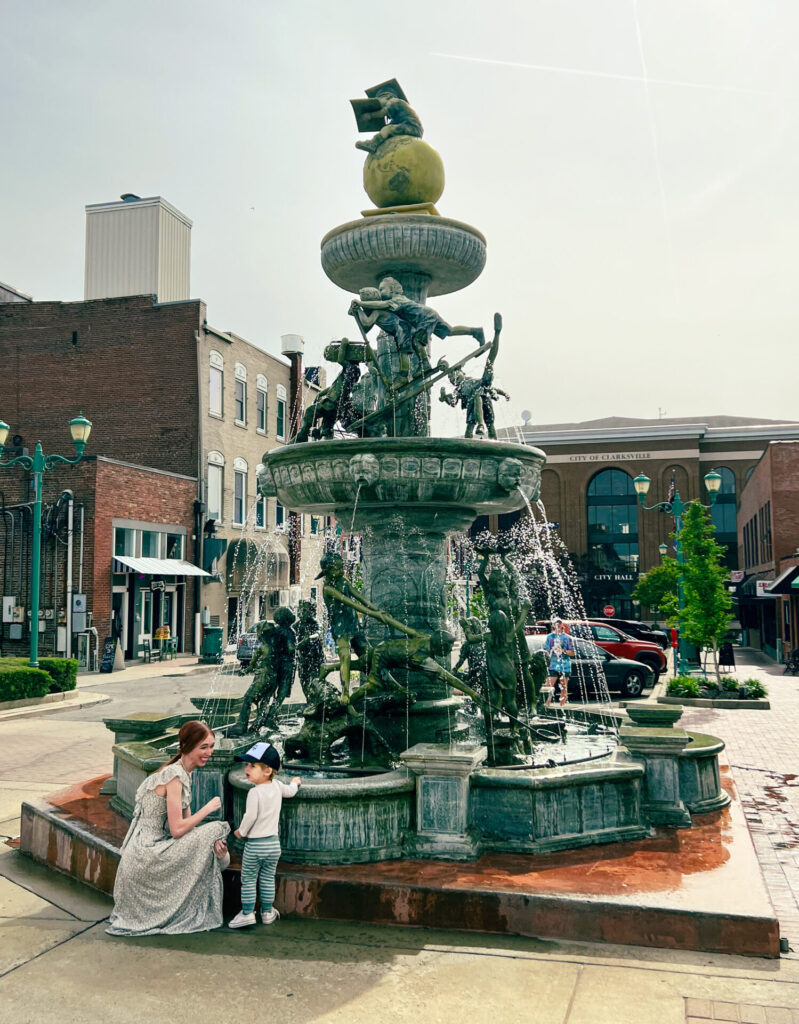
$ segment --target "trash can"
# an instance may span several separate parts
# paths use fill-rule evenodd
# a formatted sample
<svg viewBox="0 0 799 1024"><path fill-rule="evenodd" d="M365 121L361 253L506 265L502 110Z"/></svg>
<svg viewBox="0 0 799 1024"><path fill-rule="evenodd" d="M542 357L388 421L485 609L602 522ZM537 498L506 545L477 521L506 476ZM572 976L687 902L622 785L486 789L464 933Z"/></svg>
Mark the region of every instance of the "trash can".
<svg viewBox="0 0 799 1024"><path fill-rule="evenodd" d="M217 664L222 660L223 640L223 628L215 626L203 626L203 634L199 662L205 664Z"/></svg>

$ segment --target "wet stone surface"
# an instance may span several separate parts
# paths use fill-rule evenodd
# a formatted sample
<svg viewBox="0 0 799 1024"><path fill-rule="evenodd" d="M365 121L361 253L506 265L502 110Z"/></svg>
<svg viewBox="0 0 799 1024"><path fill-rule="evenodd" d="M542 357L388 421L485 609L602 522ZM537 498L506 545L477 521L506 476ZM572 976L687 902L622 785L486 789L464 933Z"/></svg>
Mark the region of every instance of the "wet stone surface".
<svg viewBox="0 0 799 1024"><path fill-rule="evenodd" d="M726 744L726 753L771 900L780 923L781 936L788 939L791 951L788 955L799 958L799 757L796 740L799 730L799 684L796 677L783 675L782 666L775 666L759 653L746 650L737 655L738 666L735 675L741 679L757 676L768 686L771 705L770 712L688 708L680 722L686 729L710 732L723 738Z"/></svg>

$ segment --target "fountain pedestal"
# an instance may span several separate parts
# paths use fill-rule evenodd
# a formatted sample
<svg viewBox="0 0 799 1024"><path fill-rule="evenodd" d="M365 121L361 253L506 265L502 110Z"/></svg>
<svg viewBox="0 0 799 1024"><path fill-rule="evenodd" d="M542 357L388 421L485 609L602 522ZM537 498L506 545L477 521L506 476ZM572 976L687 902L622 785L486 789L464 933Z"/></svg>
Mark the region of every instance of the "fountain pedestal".
<svg viewBox="0 0 799 1024"><path fill-rule="evenodd" d="M403 752L399 758L417 776L416 795L416 834L408 837L406 848L411 855L425 858L455 860L470 860L479 855L479 836L472 826L470 815L470 774L480 766L487 756L487 747L474 744L439 744L419 743Z"/></svg>
<svg viewBox="0 0 799 1024"><path fill-rule="evenodd" d="M624 726L620 732L620 740L635 760L643 763L645 770L643 809L652 824L676 827L691 827L691 816L681 796L680 785L680 755L691 740L689 735L682 729L652 727L648 726Z"/></svg>

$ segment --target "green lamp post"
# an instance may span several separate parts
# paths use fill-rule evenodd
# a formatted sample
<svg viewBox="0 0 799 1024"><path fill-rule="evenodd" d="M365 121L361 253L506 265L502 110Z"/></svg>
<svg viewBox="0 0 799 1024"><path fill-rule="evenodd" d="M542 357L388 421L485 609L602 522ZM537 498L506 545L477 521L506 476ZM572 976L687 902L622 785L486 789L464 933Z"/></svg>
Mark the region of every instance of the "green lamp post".
<svg viewBox="0 0 799 1024"><path fill-rule="evenodd" d="M683 503L678 492L668 501L646 506L645 501L652 480L642 473L632 480L642 511L660 510L674 517L675 531L675 553L678 566L678 611L682 611L684 607L683 567L684 559L680 538L683 522L683 517L688 503ZM710 498L710 506L714 505L720 489L722 481L721 475L712 470L704 476L704 482ZM689 663L684 648L681 630L678 634L678 644L677 663L675 667L675 675L688 671ZM660 544L659 551L664 558L667 548L665 544Z"/></svg>
<svg viewBox="0 0 799 1024"><path fill-rule="evenodd" d="M44 456L41 442L37 442L33 456L21 455L4 462L0 461L0 468L4 469L19 466L33 473L35 496L33 506L33 531L31 561L31 588L30 597L31 609L30 656L29 663L31 667L38 667L38 651L41 543L42 501L42 480L44 471L53 469L60 464L76 465L81 459L92 428L92 423L81 414L70 421L69 430L78 456L73 459L58 455ZM8 425L0 419L0 458L10 429Z"/></svg>

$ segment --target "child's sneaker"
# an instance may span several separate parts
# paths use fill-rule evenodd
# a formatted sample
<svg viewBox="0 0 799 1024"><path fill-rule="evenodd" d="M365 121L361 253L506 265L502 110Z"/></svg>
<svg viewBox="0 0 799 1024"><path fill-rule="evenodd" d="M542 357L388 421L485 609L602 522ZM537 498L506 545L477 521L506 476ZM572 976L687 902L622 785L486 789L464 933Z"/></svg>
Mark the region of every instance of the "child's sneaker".
<svg viewBox="0 0 799 1024"><path fill-rule="evenodd" d="M262 913L261 918L263 924L270 925L280 919L280 912L274 908L270 911Z"/></svg>
<svg viewBox="0 0 799 1024"><path fill-rule="evenodd" d="M241 910L229 923L229 928L236 929L254 925L256 922L256 917L254 912L246 914Z"/></svg>

